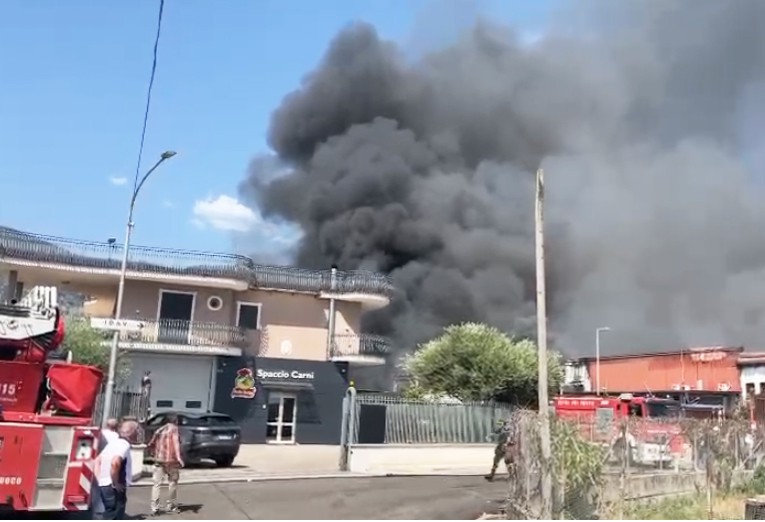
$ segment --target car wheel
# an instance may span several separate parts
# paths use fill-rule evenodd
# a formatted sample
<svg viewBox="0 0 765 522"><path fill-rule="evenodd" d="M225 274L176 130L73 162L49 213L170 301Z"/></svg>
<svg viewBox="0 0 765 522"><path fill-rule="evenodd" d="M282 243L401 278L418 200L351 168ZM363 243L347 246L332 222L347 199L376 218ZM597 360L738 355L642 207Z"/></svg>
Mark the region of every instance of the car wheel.
<svg viewBox="0 0 765 522"><path fill-rule="evenodd" d="M229 467L233 464L235 457L233 456L225 456L223 457L215 457L214 460L217 466L220 467Z"/></svg>

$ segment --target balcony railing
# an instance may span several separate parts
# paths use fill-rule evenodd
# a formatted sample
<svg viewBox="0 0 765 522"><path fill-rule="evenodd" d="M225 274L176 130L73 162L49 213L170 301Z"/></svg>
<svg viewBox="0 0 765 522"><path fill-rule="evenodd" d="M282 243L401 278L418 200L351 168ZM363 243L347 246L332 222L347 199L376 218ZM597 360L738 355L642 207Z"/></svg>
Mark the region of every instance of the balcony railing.
<svg viewBox="0 0 765 522"><path fill-rule="evenodd" d="M338 271L333 285L330 270L309 270L287 267L258 265L250 258L245 256L173 249L131 246L129 256L128 269L132 271L169 275L232 279L246 282L252 287L308 292L334 292L339 294L360 293L389 296L394 292L391 278L382 274L364 271ZM15 259L96 269L120 270L122 256L122 245L69 239L33 234L0 227L0 259Z"/></svg>
<svg viewBox="0 0 765 522"><path fill-rule="evenodd" d="M132 318L142 322L144 326L140 331L134 332L124 331L120 333L120 340L124 342L142 344L164 344L207 347L224 347L245 348L247 344L247 337L244 329L237 327L218 323L206 322L192 322L181 320L164 319L157 321L144 320ZM105 338L111 338L111 332L105 331Z"/></svg>
<svg viewBox="0 0 765 522"><path fill-rule="evenodd" d="M391 350L390 338L374 334L339 334L335 336L331 357L358 356L356 355L381 357L386 356Z"/></svg>

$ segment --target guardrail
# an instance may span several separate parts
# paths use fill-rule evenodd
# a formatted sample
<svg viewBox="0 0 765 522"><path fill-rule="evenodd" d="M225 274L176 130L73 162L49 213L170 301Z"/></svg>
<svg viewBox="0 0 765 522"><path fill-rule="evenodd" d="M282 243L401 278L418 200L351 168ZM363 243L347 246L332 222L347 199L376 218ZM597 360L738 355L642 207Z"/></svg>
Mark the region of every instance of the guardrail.
<svg viewBox="0 0 765 522"><path fill-rule="evenodd" d="M220 254L197 251L137 246L130 246L128 269L132 271L160 274L232 279L246 282L252 287L311 292L362 293L389 297L393 291L392 280L386 275L365 271L338 271L333 282L330 270L310 270L257 264L249 257L230 254ZM67 265L95 269L120 270L123 247L116 243L83 241L35 234L0 227L0 259L19 259L36 262Z"/></svg>
<svg viewBox="0 0 765 522"><path fill-rule="evenodd" d="M334 344L331 355L333 357L337 357L357 355L380 356L384 356L390 353L391 347L390 339L381 335L361 333L363 334L341 334L335 335Z"/></svg>
<svg viewBox="0 0 765 522"><path fill-rule="evenodd" d="M151 344L172 344L196 346L215 346L245 348L248 342L245 329L235 326L218 323L168 319L152 320L132 319L139 321L143 324L143 328L136 332L124 331L120 332L120 339L127 342ZM112 333L106 330L105 337L111 338Z"/></svg>

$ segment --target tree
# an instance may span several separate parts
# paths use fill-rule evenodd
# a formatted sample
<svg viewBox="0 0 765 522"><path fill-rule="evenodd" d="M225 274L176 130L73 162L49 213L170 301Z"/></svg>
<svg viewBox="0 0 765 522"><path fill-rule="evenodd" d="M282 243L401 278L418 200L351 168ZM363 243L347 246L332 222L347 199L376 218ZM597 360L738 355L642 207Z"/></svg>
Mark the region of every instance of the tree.
<svg viewBox="0 0 765 522"><path fill-rule="evenodd" d="M67 321L64 339L61 346L61 350L69 350L72 354L72 362L98 367L106 376L108 371L110 352L108 343L104 333L91 327L87 319L78 318ZM118 379L126 379L130 374L130 360L118 353L116 375Z"/></svg>
<svg viewBox="0 0 765 522"><path fill-rule="evenodd" d="M406 357L403 364L412 379L414 388L420 393L447 395L463 400L496 400L524 405L536 405L537 399L538 368L536 344L528 339L515 339L492 327L482 324L466 323L447 327L442 335L420 346L415 353ZM562 370L559 353L551 352L548 359L549 387L551 391L557 390L562 380Z"/></svg>

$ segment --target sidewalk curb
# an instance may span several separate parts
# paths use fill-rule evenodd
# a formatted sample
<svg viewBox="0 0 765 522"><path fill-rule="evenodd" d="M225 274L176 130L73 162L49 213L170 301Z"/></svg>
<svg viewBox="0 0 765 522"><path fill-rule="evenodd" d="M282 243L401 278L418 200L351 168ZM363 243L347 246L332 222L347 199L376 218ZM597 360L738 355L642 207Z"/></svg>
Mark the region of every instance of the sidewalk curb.
<svg viewBox="0 0 765 522"><path fill-rule="evenodd" d="M253 476L208 478L195 478L187 480L180 479L179 486L187 485L249 483L257 482L299 480L326 479L388 478L407 477L437 477L441 476L452 477L483 477L485 473L471 472L460 472L443 470L445 471L419 472L384 472L364 473L342 472L321 474ZM131 487L151 487L152 483L148 480L132 484ZM506 475L498 473L496 478L500 479Z"/></svg>
<svg viewBox="0 0 765 522"><path fill-rule="evenodd" d="M345 472L336 472L338 473L294 475L271 475L230 477L204 478L181 479L178 486L221 483L244 483L274 481L299 480L320 479L348 479L359 478L384 477L384 474L364 474ZM131 487L152 487L151 480L142 481L131 485Z"/></svg>

